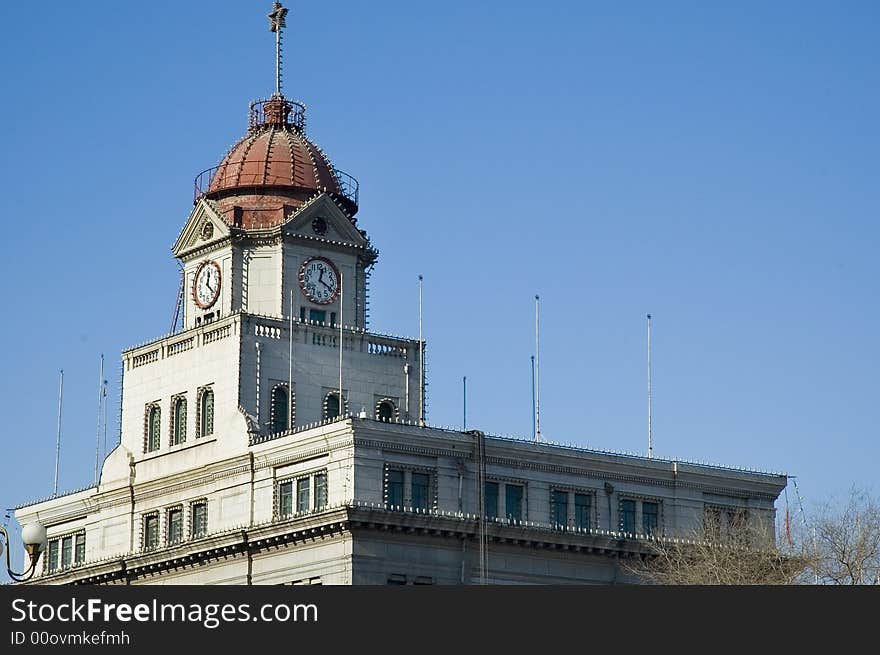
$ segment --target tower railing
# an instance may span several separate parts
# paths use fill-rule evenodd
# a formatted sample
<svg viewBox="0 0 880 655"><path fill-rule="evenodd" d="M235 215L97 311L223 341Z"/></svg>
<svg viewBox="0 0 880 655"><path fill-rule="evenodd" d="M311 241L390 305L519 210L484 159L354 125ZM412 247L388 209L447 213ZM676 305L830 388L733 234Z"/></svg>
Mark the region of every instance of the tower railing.
<svg viewBox="0 0 880 655"><path fill-rule="evenodd" d="M212 167L201 172L194 178L194 203L207 194L216 191L237 188L248 188L264 186L291 186L289 175L272 175L273 165L289 169L292 163L288 160L261 160L258 166L253 166L249 163L244 165L239 162L231 162ZM331 171L337 183L339 193L353 204L358 206L359 194L359 184L356 178L332 166ZM222 167L224 169L219 180L216 176ZM216 181L219 188L212 188Z"/></svg>

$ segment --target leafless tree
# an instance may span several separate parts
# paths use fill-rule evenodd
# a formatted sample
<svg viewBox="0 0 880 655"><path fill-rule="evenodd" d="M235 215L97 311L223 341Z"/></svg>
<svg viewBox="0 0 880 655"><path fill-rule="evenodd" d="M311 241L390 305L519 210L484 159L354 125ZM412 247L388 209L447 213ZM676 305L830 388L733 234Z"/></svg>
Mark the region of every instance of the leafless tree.
<svg viewBox="0 0 880 655"><path fill-rule="evenodd" d="M880 501L863 489L853 488L844 504L828 502L809 516L801 515L801 520L786 521L776 538L768 522L733 513L726 519L708 510L701 529L684 540L659 539L648 543L643 558L625 568L646 582L675 585L776 585L799 584L856 585L880 584Z"/></svg>
<svg viewBox="0 0 880 655"><path fill-rule="evenodd" d="M820 584L849 585L880 584L880 502L867 491L853 487L846 502L840 506L830 503L823 505L816 514L806 538L812 561L811 569L815 582Z"/></svg>
<svg viewBox="0 0 880 655"><path fill-rule="evenodd" d="M648 583L674 585L790 585L802 581L810 563L804 553L791 548L778 549L771 529L762 521L741 521L720 531L710 515L703 526L688 539L658 539L647 543L645 556L627 566L629 572Z"/></svg>

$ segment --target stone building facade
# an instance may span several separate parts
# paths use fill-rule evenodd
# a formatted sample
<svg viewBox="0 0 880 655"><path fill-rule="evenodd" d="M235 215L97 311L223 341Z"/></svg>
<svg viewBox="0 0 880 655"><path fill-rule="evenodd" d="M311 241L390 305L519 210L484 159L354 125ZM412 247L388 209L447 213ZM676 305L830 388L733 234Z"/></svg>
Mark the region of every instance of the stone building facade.
<svg viewBox="0 0 880 655"><path fill-rule="evenodd" d="M368 330L368 280L378 255L357 219L357 181L336 168L305 133L305 107L278 94L253 104L247 132L216 167L197 177L194 207L172 250L183 269L180 295L182 330L124 352L120 444L106 457L97 486L16 508L18 522L40 521L48 527L49 545L35 583L177 584L351 584L608 583L629 580L620 562L643 552L647 538L688 536L699 530L708 510L731 521L746 515L773 524L775 501L787 482L785 476L457 432L428 426L424 411L424 344L417 340L376 334Z"/></svg>

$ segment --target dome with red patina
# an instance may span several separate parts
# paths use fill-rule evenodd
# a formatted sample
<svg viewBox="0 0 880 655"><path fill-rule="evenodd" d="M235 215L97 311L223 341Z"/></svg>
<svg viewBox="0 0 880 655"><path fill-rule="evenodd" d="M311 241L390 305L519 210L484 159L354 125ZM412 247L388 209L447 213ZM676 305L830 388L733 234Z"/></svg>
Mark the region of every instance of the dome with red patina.
<svg viewBox="0 0 880 655"><path fill-rule="evenodd" d="M270 100L251 103L250 122L247 134L233 146L218 166L202 173L195 181L196 200L203 197L216 201L224 215L228 215L229 223L251 228L270 227L282 223L288 210L297 208L318 194L325 192L335 199L352 218L358 210L357 183L355 179L334 167L323 152L305 136L305 106L274 95Z"/></svg>

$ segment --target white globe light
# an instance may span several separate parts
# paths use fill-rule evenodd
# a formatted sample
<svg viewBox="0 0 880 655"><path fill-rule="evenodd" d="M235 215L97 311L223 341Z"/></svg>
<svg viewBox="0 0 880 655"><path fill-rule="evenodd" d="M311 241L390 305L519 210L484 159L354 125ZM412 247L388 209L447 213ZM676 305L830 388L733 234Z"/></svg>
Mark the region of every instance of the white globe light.
<svg viewBox="0 0 880 655"><path fill-rule="evenodd" d="M21 534L23 542L25 546L38 546L38 552L45 550L47 539L47 532L45 526L38 522L34 522L23 526Z"/></svg>

